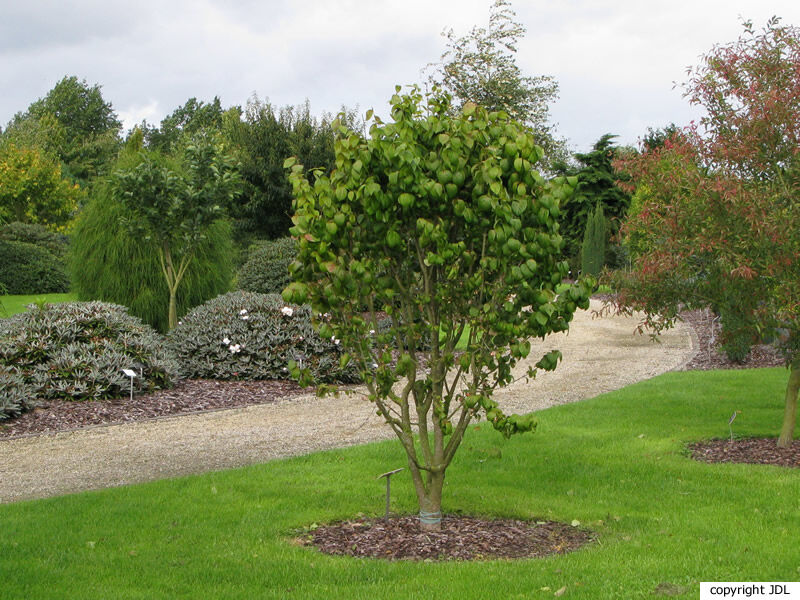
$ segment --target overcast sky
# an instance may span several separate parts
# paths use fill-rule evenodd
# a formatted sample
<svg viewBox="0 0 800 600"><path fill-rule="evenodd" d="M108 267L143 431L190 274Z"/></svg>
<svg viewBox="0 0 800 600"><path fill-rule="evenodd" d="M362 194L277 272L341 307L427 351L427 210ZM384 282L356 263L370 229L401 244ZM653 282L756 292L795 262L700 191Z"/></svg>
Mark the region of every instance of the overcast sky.
<svg viewBox="0 0 800 600"><path fill-rule="evenodd" d="M310 101L312 113L337 112L341 105L384 114L395 84L423 83L422 68L439 59L446 46L441 31L451 27L461 36L475 25L487 26L491 0L145 0L118 2L111 0L0 0L0 125L47 92L66 74L101 85L105 100L111 102L127 129L143 119L156 123L192 96L207 102L219 95L224 107L243 104L254 94L279 106ZM513 7L527 31L516 58L525 75L553 75L560 85L560 98L552 108L553 121L574 150L585 151L604 133L619 134L619 142L633 144L651 127L687 123L696 116L673 84L686 80L686 69L715 44L734 41L741 32L740 15L761 28L772 14L781 16L785 24L800 25L799 0L514 0Z"/></svg>

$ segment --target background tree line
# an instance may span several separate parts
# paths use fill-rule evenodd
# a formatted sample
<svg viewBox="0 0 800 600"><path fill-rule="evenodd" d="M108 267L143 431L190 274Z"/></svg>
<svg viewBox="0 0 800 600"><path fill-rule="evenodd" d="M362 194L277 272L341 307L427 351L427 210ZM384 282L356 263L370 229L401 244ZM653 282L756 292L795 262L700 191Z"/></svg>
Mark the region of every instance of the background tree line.
<svg viewBox="0 0 800 600"><path fill-rule="evenodd" d="M70 277L79 298L117 301L162 330L168 326L162 308L172 301L178 317L198 302L232 287L237 267L255 256L262 261L245 272L269 272L276 286L283 281L266 262L275 258L275 249L263 249L263 242L287 237L291 224L291 191L283 163L291 155L308 169L320 168L329 173L333 167L335 134L332 115L314 116L308 101L297 106L276 107L254 95L242 106L224 107L217 96L208 102L192 97L155 125L144 121L123 135L121 121L99 86L69 75L57 83L49 93L15 115L0 134L0 221L39 225L64 233L69 225L72 242ZM563 253L574 276L582 270L595 274L605 265L624 265L627 251L616 241L620 225L630 204L630 195L618 187L612 162L633 149L615 147L611 133L603 136L589 153L571 155L549 119L549 108L558 96L558 84L551 76L525 76L516 64L516 47L526 32L516 18L508 0L497 0L490 6L488 27L475 27L462 37L445 30L446 48L439 62L428 66L428 84L451 96L454 114L469 102L507 115L522 126L545 151L542 161L545 176L565 175L573 179L577 192L560 207L559 226L565 242ZM236 172L236 184L219 209L198 202L203 186L216 185L210 177L193 192L182 194L184 221L172 221L173 240L146 226L145 210L124 198L132 193L131 172L139 169L139 196L158 179L154 166L145 178L143 163L159 164L164 193L173 198L151 198L162 211L180 195L168 185L186 180L186 148L200 141ZM192 256L178 286L157 258L169 255L179 265L183 256ZM342 107L339 123L349 130L363 132L364 124L355 110ZM216 219L190 219L188 215L208 215L211 210ZM281 242L280 253L292 252L293 245ZM127 181L127 192L120 192L120 181ZM30 239L16 239L13 243L30 243Z"/></svg>

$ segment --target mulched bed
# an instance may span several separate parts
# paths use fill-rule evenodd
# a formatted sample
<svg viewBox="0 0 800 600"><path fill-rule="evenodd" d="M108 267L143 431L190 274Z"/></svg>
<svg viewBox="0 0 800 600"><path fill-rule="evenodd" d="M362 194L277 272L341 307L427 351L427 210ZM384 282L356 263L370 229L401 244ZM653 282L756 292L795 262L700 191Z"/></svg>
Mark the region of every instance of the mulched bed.
<svg viewBox="0 0 800 600"><path fill-rule="evenodd" d="M443 516L441 532L420 531L418 516L401 516L388 519L363 519L321 526L299 540L305 545L312 545L327 554L399 560L434 561L536 558L573 551L593 541L594 533L562 523L549 521L493 520L464 516Z"/></svg>
<svg viewBox="0 0 800 600"><path fill-rule="evenodd" d="M688 446L693 459L704 462L713 463L740 463L765 464L796 468L800 468L800 440L795 440L788 448L778 448L774 438L749 438L751 439L715 440L693 443Z"/></svg>
<svg viewBox="0 0 800 600"><path fill-rule="evenodd" d="M714 314L704 310L681 312L681 319L691 326L697 335L699 346L697 354L684 366L682 370L740 369L749 368L757 368L779 366L784 366L785 362L780 352L774 346L764 345L754 346L744 361L740 363L729 360L725 354L719 350L717 343L720 331L719 324L713 321Z"/></svg>
<svg viewBox="0 0 800 600"><path fill-rule="evenodd" d="M298 386L295 382L278 380L253 381L184 380L173 388L142 395L134 395L132 402L129 397L106 401L77 401L51 400L40 404L36 409L5 422L0 421L0 439L28 435L72 430L88 426L115 424L147 420L160 417L268 403L307 392Z"/></svg>

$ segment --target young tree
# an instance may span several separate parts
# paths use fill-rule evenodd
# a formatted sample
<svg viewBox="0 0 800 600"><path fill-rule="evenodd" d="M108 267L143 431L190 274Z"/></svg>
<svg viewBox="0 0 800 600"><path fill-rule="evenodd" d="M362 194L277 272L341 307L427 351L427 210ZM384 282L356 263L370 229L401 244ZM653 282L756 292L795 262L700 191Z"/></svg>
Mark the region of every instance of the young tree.
<svg viewBox="0 0 800 600"><path fill-rule="evenodd" d="M418 90L400 96L400 86L391 101L393 122L385 124L376 118L367 139L344 128L336 144L335 169L328 175L315 172L310 182L294 159L288 160L295 197L292 234L299 240L299 257L290 267L293 281L283 293L287 302L310 303L322 316L320 334L340 341L358 368L377 409L403 444L419 504L422 528L439 529L444 475L471 421L482 415L505 436L535 429L534 416L504 415L491 393L512 381L512 367L531 352L528 339L567 329L577 307L588 307L589 284L583 283L555 293L568 268L560 259L562 241L557 224L560 201L572 192L565 179L545 181L533 167L544 154L521 124L468 102L458 114L451 110L450 95L438 93L424 101ZM554 349L535 364L548 371L556 367L561 354ZM382 332L376 324L380 310L392 315L392 329ZM292 366L302 383L310 383L306 373Z"/></svg>
<svg viewBox="0 0 800 600"><path fill-rule="evenodd" d="M700 123L669 139L666 144L626 161L623 167L646 192L641 205L625 227L625 232L636 237L640 250L631 279L618 282L621 307L646 311L645 324L657 331L672 324L680 307L711 307L722 316L725 336L750 345L769 339L780 341L790 372L785 397L784 418L778 445L787 446L792 442L797 415L797 398L800 382L800 208L797 197L800 180L800 28L782 26L774 17L759 34L746 22L743 35L733 44L715 47L691 73L684 90L690 101L703 107L707 113Z"/></svg>
<svg viewBox="0 0 800 600"><path fill-rule="evenodd" d="M130 235L132 219L136 218L124 205L114 199L106 182L94 188L89 202L80 212L70 231L71 237L68 263L73 292L83 301L100 300L126 306L131 314L139 318L164 334L169 330L168 313L165 309L169 304L170 296L159 258L159 246L152 236ZM233 259L234 253L230 222L220 219L211 224L195 250L193 258L186 270L176 295L176 313L179 319L193 308L219 295L230 291L234 273Z"/></svg>
<svg viewBox="0 0 800 600"><path fill-rule="evenodd" d="M545 149L545 158L565 158L565 142L555 138L554 127L549 121L549 105L558 98L558 83L550 76L524 76L516 63L517 45L526 33L525 27L517 21L509 0L495 0L491 8L488 28L474 26L467 36L456 37L452 29L444 33L447 39L447 49L438 64L429 65L435 69L428 79L431 84L442 88L453 96L456 108L471 102L483 107L489 111L505 111L510 117L531 128L536 138L536 143Z"/></svg>
<svg viewBox="0 0 800 600"><path fill-rule="evenodd" d="M134 217L129 223L133 229L143 229L141 233L152 238L157 244L159 261L169 292L168 324L171 330L177 323L177 290L196 254L197 248L206 237L211 226L225 214L225 209L238 192L239 180L231 157L222 153L212 139L201 136L187 141L176 158L153 151L142 150L132 166L116 171L113 176L113 194Z"/></svg>

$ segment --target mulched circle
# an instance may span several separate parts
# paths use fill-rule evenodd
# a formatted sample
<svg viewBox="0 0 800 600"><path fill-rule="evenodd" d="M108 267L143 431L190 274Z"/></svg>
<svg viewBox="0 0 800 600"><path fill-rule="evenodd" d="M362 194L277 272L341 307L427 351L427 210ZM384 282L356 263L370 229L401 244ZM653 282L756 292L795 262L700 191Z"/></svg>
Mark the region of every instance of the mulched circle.
<svg viewBox="0 0 800 600"><path fill-rule="evenodd" d="M366 518L320 526L299 538L300 543L314 547L326 554L389 560L446 561L538 558L554 554L561 554L576 550L596 540L594 533L559 522L547 521L528 521L504 519L488 519L465 516L443 516L442 530L438 532L420 531L418 516L397 516L387 520Z"/></svg>
<svg viewBox="0 0 800 600"><path fill-rule="evenodd" d="M693 459L709 463L743 463L772 465L795 468L800 468L800 440L795 440L788 448L778 448L776 438L760 438L738 439L730 440L730 439L703 441L690 444L688 448Z"/></svg>

